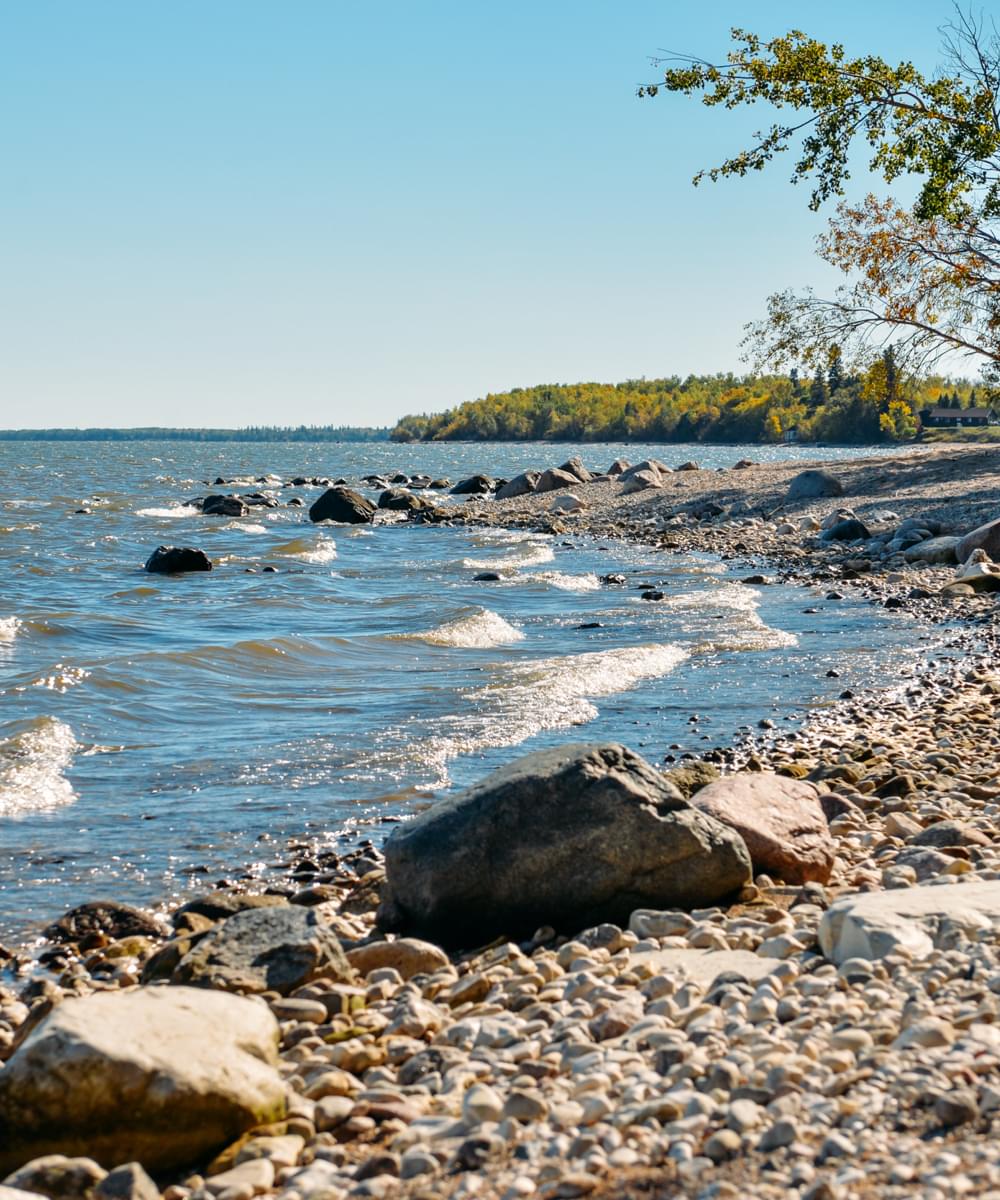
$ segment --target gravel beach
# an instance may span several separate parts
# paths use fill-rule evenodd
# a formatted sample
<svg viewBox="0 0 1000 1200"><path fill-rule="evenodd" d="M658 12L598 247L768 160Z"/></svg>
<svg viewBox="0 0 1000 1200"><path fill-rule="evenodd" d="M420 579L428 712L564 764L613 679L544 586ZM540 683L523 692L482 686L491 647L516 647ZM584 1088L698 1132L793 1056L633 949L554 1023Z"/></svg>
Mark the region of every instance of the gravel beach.
<svg viewBox="0 0 1000 1200"><path fill-rule="evenodd" d="M234 885L169 912L140 913L109 902L69 916L51 930L40 958L9 950L0 1004L0 1200L18 1200L15 1191L76 1198L337 1200L341 1197L703 1197L1000 1197L1000 598L987 569L959 581L969 534L1000 519L1000 446L942 447L864 461L653 471L654 484L626 495L619 475L505 500L470 498L458 520L639 541L653 554L704 551L747 566L747 587L787 581L819 593L849 590L921 626L941 626L946 647L869 694L845 695L789 734L767 728L703 764L682 761L667 775L687 800L734 774L803 787L822 812L830 860L793 882L804 830L791 828L784 874L758 869L736 896L704 908L636 908L627 919L450 952L422 938L384 936L376 926L386 858L371 842L340 849L306 838L275 853L250 895ZM788 499L789 487L806 470L834 476L838 494ZM196 1043L196 1080L179 1039L204 1028L219 1034ZM86 1089L65 1065L72 1057L90 1081ZM122 1001L138 1005L126 1035L123 1012ZM234 1007L203 1012L209 998ZM155 1138L138 1134L146 1113Z"/></svg>

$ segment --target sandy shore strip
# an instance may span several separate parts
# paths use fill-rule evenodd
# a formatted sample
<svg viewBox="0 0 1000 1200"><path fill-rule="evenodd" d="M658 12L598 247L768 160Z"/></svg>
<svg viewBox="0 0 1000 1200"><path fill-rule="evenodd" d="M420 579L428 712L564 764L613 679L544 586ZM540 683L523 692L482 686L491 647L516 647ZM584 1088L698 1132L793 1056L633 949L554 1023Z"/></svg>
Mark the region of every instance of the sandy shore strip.
<svg viewBox="0 0 1000 1200"><path fill-rule="evenodd" d="M464 520L636 539L660 552L708 551L746 563L771 578L856 589L914 619L948 623L946 650L871 694L848 697L789 734L763 733L722 769L812 782L823 805L835 854L827 881L792 884L760 870L734 903L697 910L636 911L629 920L451 954L416 938L386 939L374 931L384 858L373 844L339 854L323 839L290 844L249 887L277 913L262 951L288 973L259 980L239 955L238 921L261 904L237 888L217 890L169 914L139 914L111 904L54 928L42 966L14 956L0 1000L0 1133L20 1129L11 1098L21 1062L67 1002L181 992L158 983L213 983L195 996L254 991L274 1016L283 1110L183 1168L155 1168L155 1184L133 1169L125 1186L110 1138L86 1165L86 1137L67 1143L73 1162L21 1164L16 1146L4 1145L7 1186L57 1197L166 1195L167 1200L251 1200L255 1196L331 1200L344 1196L737 1197L1000 1196L1000 721L1000 592L941 592L954 578L957 564L907 561L907 551L888 549L900 524L912 517L962 534L1000 515L1000 449L950 448L825 466L843 482L843 496L787 503L788 482L810 464L673 472L662 487L620 498L615 481L571 488L587 506L578 513L549 513L558 494L465 504ZM306 982L295 983L295 929L309 916L311 945L336 934L347 960L332 951ZM823 542L816 528L839 508L850 509L874 536L853 543ZM70 1081L57 1098L66 1130L81 1119ZM44 1044L33 1052L33 1078L45 1084ZM153 1053L154 1024L134 1060ZM138 1069L119 1046L123 1074ZM176 1114L176 1137L193 1136Z"/></svg>

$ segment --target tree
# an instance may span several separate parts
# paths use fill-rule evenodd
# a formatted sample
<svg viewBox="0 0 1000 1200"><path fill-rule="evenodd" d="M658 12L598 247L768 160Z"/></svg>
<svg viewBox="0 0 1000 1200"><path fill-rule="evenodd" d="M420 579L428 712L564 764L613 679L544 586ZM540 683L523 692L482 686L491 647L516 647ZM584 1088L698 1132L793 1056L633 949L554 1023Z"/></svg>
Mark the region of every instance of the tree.
<svg viewBox="0 0 1000 1200"><path fill-rule="evenodd" d="M809 403L814 407L818 407L826 403L829 398L829 393L825 376L821 367L817 367L809 392Z"/></svg>
<svg viewBox="0 0 1000 1200"><path fill-rule="evenodd" d="M830 395L841 389L845 383L841 350L837 345L829 350L829 362L827 374L827 385Z"/></svg>
<svg viewBox="0 0 1000 1200"><path fill-rule="evenodd" d="M871 148L870 169L889 183L911 173L923 181L911 208L871 196L858 205L841 204L820 247L820 254L850 280L831 298L787 292L770 297L767 319L749 328L748 342L760 364L779 365L788 360L821 363L833 344L856 352L891 341L912 369L955 353L981 360L988 375L1000 373L1000 36L959 9L944 32L948 74L930 78L905 61L894 66L879 56L848 57L842 44L826 45L796 30L767 42L744 30L732 30L736 47L721 65L688 56L671 56L662 83L640 88L640 94L655 95L660 90L702 97L703 104L733 109L763 101L796 115L757 134L751 146L695 177L695 183L759 170L797 143L800 149L792 180L812 182L811 208L845 193L851 146L860 138Z"/></svg>

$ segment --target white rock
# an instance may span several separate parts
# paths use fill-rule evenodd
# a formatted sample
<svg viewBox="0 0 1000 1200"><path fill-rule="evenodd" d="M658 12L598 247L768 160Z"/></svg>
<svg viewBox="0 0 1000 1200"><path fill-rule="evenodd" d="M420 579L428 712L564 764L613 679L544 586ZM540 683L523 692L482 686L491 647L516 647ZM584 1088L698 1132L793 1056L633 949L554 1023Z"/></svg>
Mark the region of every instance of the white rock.
<svg viewBox="0 0 1000 1200"><path fill-rule="evenodd" d="M709 987L719 975L729 972L739 973L749 981L755 981L769 975L781 965L781 960L742 950L665 949L654 951L633 953L629 964L633 970L637 964L644 964L652 974L683 970L694 981Z"/></svg>
<svg viewBox="0 0 1000 1200"><path fill-rule="evenodd" d="M470 1124L477 1124L487 1121L497 1122L501 1119L503 1103L497 1093L486 1084L478 1083L469 1088L464 1095L462 1103L462 1116Z"/></svg>
<svg viewBox="0 0 1000 1200"><path fill-rule="evenodd" d="M836 901L824 914L819 927L819 942L824 956L839 964L850 958L879 959L902 949L916 958L926 957L934 948L938 928L944 919L973 935L1000 927L1000 879L952 885L927 885L905 889L850 895Z"/></svg>

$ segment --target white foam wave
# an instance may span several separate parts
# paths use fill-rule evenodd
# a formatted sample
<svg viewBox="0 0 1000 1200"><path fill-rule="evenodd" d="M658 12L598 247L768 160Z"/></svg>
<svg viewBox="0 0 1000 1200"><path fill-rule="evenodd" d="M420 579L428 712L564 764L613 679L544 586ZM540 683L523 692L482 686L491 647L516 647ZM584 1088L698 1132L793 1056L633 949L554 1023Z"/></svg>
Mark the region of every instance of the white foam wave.
<svg viewBox="0 0 1000 1200"><path fill-rule="evenodd" d="M9 643L14 641L22 622L15 616L0 618L0 643Z"/></svg>
<svg viewBox="0 0 1000 1200"><path fill-rule="evenodd" d="M444 623L435 629L415 636L431 644L464 648L485 648L513 643L524 639L524 634L496 613L488 609L480 609Z"/></svg>
<svg viewBox="0 0 1000 1200"><path fill-rule="evenodd" d="M321 533L316 540L304 537L296 538L272 548L270 552L314 564L323 564L332 561L337 558L336 542L333 538Z"/></svg>
<svg viewBox="0 0 1000 1200"><path fill-rule="evenodd" d="M698 614L717 613L721 609L725 614L722 628L697 645L701 652L726 651L754 651L779 649L799 645L797 636L789 632L769 626L758 614L759 596L755 590L741 584L726 584L721 587L668 597L656 607L678 611L691 611Z"/></svg>
<svg viewBox="0 0 1000 1200"><path fill-rule="evenodd" d="M250 534L261 534L267 532L266 527L261 524L238 521L230 521L221 527L226 530L230 530Z"/></svg>
<svg viewBox="0 0 1000 1200"><path fill-rule="evenodd" d="M598 577L594 574L573 575L555 571L544 571L527 574L524 578L543 582L562 590L581 592L597 590L601 587Z"/></svg>
<svg viewBox="0 0 1000 1200"><path fill-rule="evenodd" d="M43 717L29 722L17 733L0 742L0 816L18 816L29 812L49 809L70 803L75 799L75 793L63 773L71 764L74 755L80 748L69 726L53 718Z"/></svg>
<svg viewBox="0 0 1000 1200"><path fill-rule="evenodd" d="M467 558L463 560L463 565L468 568L480 570L503 571L507 570L511 571L552 561L554 557L554 552L548 543L531 538L518 541L511 552L498 557L482 558Z"/></svg>
<svg viewBox="0 0 1000 1200"><path fill-rule="evenodd" d="M594 699L629 690L645 680L665 676L689 656L686 650L675 644L653 644L507 664L494 683L461 695L460 711L431 723L418 719L380 735L380 748L354 762L351 778L372 778L410 774L416 765L426 777L425 786L442 787L448 784L448 763L456 757L495 748L517 745L542 732L586 724L599 715Z"/></svg>
<svg viewBox="0 0 1000 1200"><path fill-rule="evenodd" d="M151 507L136 510L136 515L140 516L160 518L176 518L193 516L198 514L200 510L193 505L174 505L166 507Z"/></svg>

